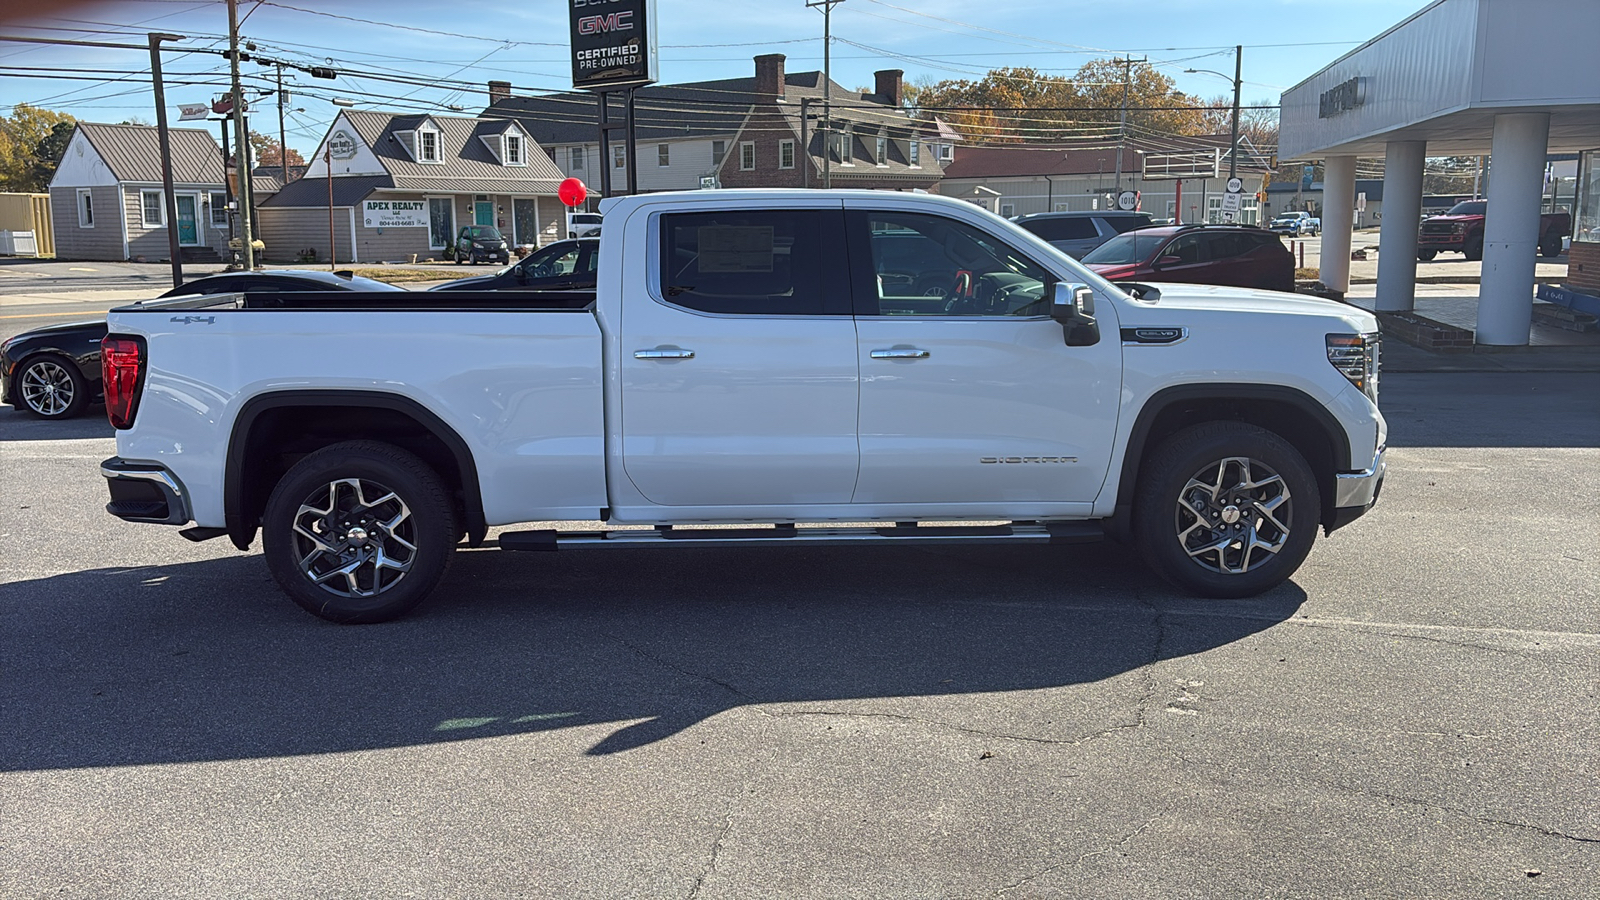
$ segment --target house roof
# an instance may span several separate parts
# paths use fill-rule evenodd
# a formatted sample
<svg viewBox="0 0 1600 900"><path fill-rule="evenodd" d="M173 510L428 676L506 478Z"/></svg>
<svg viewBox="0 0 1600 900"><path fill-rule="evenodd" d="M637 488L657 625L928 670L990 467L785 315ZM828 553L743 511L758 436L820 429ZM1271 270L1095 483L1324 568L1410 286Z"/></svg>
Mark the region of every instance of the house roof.
<svg viewBox="0 0 1600 900"><path fill-rule="evenodd" d="M544 152L536 147L524 147L527 166L502 166L481 137L498 137L505 129L505 119L477 118L349 110L342 114L392 177L394 187L410 190L450 192L553 193L564 176ZM414 131L426 121L438 128L441 164L419 163L413 159L396 133Z"/></svg>
<svg viewBox="0 0 1600 900"><path fill-rule="evenodd" d="M158 129L152 126L107 124L78 122L76 128L90 143L119 182L161 183L163 179ZM208 130L185 128L168 128L174 182L181 184L223 184L226 177L220 150Z"/></svg>
<svg viewBox="0 0 1600 900"><path fill-rule="evenodd" d="M1092 143L1064 144L1047 147L1033 147L1022 145L960 146L955 150L955 159L945 167L945 178L979 178L1034 177L1050 175L1090 175L1115 172L1118 149L1116 142L1097 141ZM1222 162L1226 166L1231 137L1227 135L1203 135L1199 136L1174 136L1158 140L1139 138L1128 138L1123 153L1123 172L1128 173L1141 171L1141 153L1217 148L1223 149ZM1258 173L1270 170L1269 160L1243 140L1240 147L1240 170Z"/></svg>
<svg viewBox="0 0 1600 900"><path fill-rule="evenodd" d="M284 166L257 166L252 172L252 188L256 195L263 195L275 193L283 188L287 182L302 177L305 173L307 166L290 164L288 168L288 180L284 176Z"/></svg>
<svg viewBox="0 0 1600 900"><path fill-rule="evenodd" d="M747 77L637 88L635 95L637 140L648 141L731 135L739 131L751 106L771 100L770 95L756 93L756 77ZM483 117L517 118L541 146L592 143L598 141L598 101L590 92L576 91L502 99L484 110ZM834 81L832 88L835 119L895 126L904 129L923 126L873 94L851 91ZM780 104L797 124L802 98L820 101L824 95L823 74L817 71L784 74L784 104ZM620 102L613 102L610 113L620 123L624 115Z"/></svg>
<svg viewBox="0 0 1600 900"><path fill-rule="evenodd" d="M264 207L282 208L303 207L327 208L329 204L329 178L318 177L300 179L289 183L271 197L259 204ZM333 192L332 207L350 207L359 203L376 190L391 187L391 179L385 176L337 176L331 179Z"/></svg>

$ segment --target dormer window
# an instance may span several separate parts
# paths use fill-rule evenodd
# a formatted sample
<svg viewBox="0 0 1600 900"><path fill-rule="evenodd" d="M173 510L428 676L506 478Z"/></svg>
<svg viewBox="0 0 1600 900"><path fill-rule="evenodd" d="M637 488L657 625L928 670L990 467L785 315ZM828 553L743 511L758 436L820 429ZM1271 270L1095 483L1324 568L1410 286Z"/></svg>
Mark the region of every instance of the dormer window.
<svg viewBox="0 0 1600 900"><path fill-rule="evenodd" d="M416 130L416 141L418 161L424 163L440 163L439 135L436 129L423 127Z"/></svg>
<svg viewBox="0 0 1600 900"><path fill-rule="evenodd" d="M523 152L523 136L518 133L508 133L503 136L503 156L504 164L508 166L522 166L527 164Z"/></svg>

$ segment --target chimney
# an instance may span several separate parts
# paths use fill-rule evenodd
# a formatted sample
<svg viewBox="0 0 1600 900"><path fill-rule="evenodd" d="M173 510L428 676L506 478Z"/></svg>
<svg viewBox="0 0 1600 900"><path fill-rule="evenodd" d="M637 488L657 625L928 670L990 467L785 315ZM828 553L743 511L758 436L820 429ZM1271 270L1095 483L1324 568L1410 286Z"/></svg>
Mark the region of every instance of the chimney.
<svg viewBox="0 0 1600 900"><path fill-rule="evenodd" d="M875 72L875 94L895 107L901 106L903 99L903 71L895 68L890 70L882 70Z"/></svg>
<svg viewBox="0 0 1600 900"><path fill-rule="evenodd" d="M511 95L510 91L511 85L509 81L493 80L488 82L488 93L490 105L493 106L501 101L509 99Z"/></svg>
<svg viewBox="0 0 1600 900"><path fill-rule="evenodd" d="M754 57L755 69L755 90L757 94L774 96L781 99L784 95L785 71L785 63L786 57L782 54L767 54Z"/></svg>

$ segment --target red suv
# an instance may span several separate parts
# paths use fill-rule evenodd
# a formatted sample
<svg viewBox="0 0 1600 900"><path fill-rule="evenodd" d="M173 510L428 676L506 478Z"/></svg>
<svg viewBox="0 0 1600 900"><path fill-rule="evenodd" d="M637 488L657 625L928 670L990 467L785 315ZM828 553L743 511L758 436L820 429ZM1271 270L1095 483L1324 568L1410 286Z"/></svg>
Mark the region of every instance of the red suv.
<svg viewBox="0 0 1600 900"><path fill-rule="evenodd" d="M1182 225L1143 228L1117 235L1084 256L1081 262L1110 281L1176 282L1243 287L1288 292L1295 289L1295 268L1293 256L1276 234L1252 227L1229 225Z"/></svg>

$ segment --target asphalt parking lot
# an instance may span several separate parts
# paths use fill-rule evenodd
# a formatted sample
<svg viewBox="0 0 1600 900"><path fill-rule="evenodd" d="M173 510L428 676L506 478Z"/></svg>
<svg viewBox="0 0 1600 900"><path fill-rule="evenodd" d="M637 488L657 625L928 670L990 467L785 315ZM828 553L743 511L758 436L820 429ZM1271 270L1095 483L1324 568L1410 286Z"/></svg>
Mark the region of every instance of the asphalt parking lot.
<svg viewBox="0 0 1600 900"><path fill-rule="evenodd" d="M7 897L1430 897L1593 897L1600 878L1600 545L1600 374L1396 374L1384 381L1392 470L1377 511L1318 544L1294 582L1256 601L1202 602L1172 594L1115 545L1066 548L696 550L530 555L460 552L436 600L398 624L341 628L310 618L275 591L259 555L109 518L97 466L115 447L103 419L43 423L0 412L0 893Z"/></svg>

